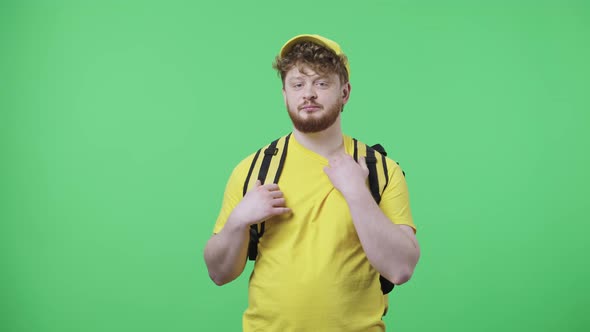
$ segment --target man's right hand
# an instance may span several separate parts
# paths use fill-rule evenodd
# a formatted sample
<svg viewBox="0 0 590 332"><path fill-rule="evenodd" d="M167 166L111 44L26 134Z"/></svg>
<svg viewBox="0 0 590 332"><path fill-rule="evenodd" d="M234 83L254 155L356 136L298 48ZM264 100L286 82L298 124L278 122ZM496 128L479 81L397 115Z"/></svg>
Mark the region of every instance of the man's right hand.
<svg viewBox="0 0 590 332"><path fill-rule="evenodd" d="M260 180L257 180L254 186L248 191L244 197L233 210L228 218L228 223L235 223L236 226L249 227L250 225L258 223L271 217L291 212L290 208L286 207L285 203L285 199L277 184L269 184L261 185Z"/></svg>
<svg viewBox="0 0 590 332"><path fill-rule="evenodd" d="M291 212L285 205L285 199L277 184L270 184L262 185L258 180L255 185L251 188L233 210L229 216L225 226L220 232L209 239L204 252L204 256L211 279L218 285L222 285L232 281L243 272L246 261L249 239L249 230L250 225L258 223L272 217Z"/></svg>

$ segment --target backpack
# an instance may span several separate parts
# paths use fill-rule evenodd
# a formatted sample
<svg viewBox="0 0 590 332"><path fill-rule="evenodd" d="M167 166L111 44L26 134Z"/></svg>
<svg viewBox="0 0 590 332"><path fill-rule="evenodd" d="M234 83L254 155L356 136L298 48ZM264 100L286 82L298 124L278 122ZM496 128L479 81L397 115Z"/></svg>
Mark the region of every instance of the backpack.
<svg viewBox="0 0 590 332"><path fill-rule="evenodd" d="M243 196L247 193L248 189L258 179L264 185L267 178L272 179L272 183L277 184L281 174L288 148L288 144L291 133L287 135L275 140L265 147L258 150L255 154L243 186ZM354 146L353 159L358 162L358 156L365 156L367 166L369 170L368 180L371 193L378 205L381 199L381 193L383 193L389 181L386 159L387 154L384 149L380 144L369 146L359 142L353 138ZM258 242L263 235L265 230L265 223L264 221L259 224L254 224L250 226L250 238L248 250L248 256L249 260L255 261L258 253ZM384 295L392 291L394 284L380 275L381 289ZM377 157L376 151L380 155L382 167L377 167ZM256 169L258 174L255 180L252 175ZM273 158L279 155L280 153L280 158ZM402 172L405 177L405 172Z"/></svg>

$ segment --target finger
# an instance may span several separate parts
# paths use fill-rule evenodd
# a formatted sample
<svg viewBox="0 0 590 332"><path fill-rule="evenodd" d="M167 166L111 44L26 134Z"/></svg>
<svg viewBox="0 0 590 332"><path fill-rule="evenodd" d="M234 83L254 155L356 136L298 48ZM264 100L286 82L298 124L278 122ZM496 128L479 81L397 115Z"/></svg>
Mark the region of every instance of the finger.
<svg viewBox="0 0 590 332"><path fill-rule="evenodd" d="M265 184L263 187L269 191L274 191L279 190L279 186L277 184L273 183L268 183L270 184Z"/></svg>
<svg viewBox="0 0 590 332"><path fill-rule="evenodd" d="M256 190L261 187L261 183L260 180L257 180L254 184L253 186L248 188L248 192L250 192Z"/></svg>
<svg viewBox="0 0 590 332"><path fill-rule="evenodd" d="M286 207L276 207L272 209L273 215L280 215L284 214L292 212L291 211L291 209Z"/></svg>
<svg viewBox="0 0 590 332"><path fill-rule="evenodd" d="M286 204L286 200L283 198L275 198L277 199L273 199L272 204L273 207L284 207Z"/></svg>
<svg viewBox="0 0 590 332"><path fill-rule="evenodd" d="M324 172L328 175L330 175L331 169L329 166L327 166L323 168Z"/></svg>
<svg viewBox="0 0 590 332"><path fill-rule="evenodd" d="M277 191L271 191L269 192L271 197L274 199L283 197L283 192L279 190L275 190Z"/></svg>

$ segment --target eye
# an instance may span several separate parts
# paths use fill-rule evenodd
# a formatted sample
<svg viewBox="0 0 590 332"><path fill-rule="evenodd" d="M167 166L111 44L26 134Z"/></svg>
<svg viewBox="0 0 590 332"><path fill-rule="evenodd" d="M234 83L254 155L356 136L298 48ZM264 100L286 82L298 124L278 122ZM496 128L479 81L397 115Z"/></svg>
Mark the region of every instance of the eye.
<svg viewBox="0 0 590 332"><path fill-rule="evenodd" d="M324 81L321 81L317 82L317 85L321 87L327 87L329 86L328 82Z"/></svg>
<svg viewBox="0 0 590 332"><path fill-rule="evenodd" d="M291 85L293 86L291 87L296 88L300 88L304 85L301 83L295 83Z"/></svg>

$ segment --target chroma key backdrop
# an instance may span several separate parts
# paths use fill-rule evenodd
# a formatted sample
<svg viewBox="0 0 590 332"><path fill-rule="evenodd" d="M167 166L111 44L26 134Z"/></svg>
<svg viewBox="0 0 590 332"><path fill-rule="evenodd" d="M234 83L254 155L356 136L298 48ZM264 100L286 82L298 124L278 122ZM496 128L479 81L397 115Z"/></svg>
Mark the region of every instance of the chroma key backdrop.
<svg viewBox="0 0 590 332"><path fill-rule="evenodd" d="M405 171L422 255L412 279L391 292L390 311L384 319L388 331L590 331L589 209L590 189L590 3L586 1L478 1L330 0L272 1L4 1L0 7L0 330L5 332L240 331L252 262L237 280L220 288L209 279L202 250L211 235L227 179L236 164L253 151L292 130L281 95L281 83L270 65L283 43L296 34L317 33L337 41L350 58L352 95L343 115L344 132L369 144L381 143Z"/></svg>

